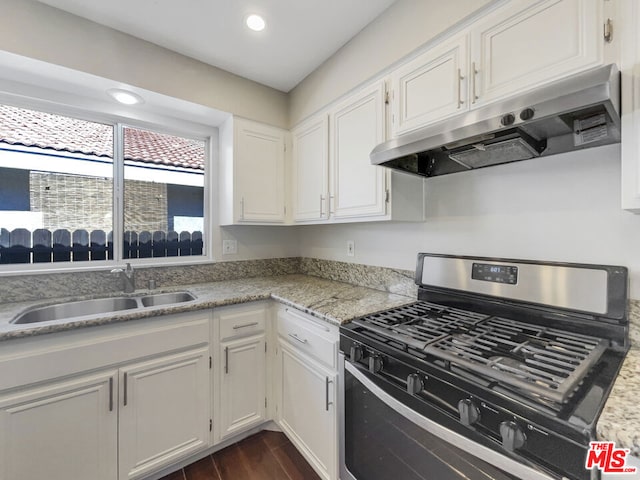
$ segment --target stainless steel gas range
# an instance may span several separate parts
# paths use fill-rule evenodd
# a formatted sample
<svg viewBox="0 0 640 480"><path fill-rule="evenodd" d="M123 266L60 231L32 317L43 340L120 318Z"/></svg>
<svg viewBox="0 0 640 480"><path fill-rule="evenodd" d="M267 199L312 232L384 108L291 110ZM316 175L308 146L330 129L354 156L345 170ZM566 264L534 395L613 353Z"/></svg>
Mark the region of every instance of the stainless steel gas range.
<svg viewBox="0 0 640 480"><path fill-rule="evenodd" d="M340 328L340 348L342 411L341 479L373 480L534 479L558 479L587 480L598 478L598 471L584 468L590 441L595 441L595 425L628 349L627 292L627 271L625 267L450 256L419 253L416 274L419 291L416 303L359 318Z"/></svg>

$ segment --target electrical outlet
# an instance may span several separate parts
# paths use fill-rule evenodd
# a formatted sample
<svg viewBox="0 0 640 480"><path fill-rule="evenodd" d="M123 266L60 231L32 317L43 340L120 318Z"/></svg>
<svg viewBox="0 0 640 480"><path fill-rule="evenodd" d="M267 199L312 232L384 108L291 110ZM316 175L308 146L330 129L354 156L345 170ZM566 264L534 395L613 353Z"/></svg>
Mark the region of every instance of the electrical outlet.
<svg viewBox="0 0 640 480"><path fill-rule="evenodd" d="M237 254L237 240L233 239L229 239L227 240L223 240L223 255L236 254Z"/></svg>
<svg viewBox="0 0 640 480"><path fill-rule="evenodd" d="M347 240L347 256L353 257L355 254L355 243L353 240L349 240L348 242Z"/></svg>

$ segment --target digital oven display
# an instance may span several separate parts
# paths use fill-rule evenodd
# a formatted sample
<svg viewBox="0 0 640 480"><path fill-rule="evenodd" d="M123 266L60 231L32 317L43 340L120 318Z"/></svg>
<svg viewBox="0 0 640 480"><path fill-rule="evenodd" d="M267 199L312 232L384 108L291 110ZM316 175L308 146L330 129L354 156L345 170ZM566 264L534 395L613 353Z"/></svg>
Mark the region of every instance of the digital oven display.
<svg viewBox="0 0 640 480"><path fill-rule="evenodd" d="M502 283L514 285L517 284L518 271L518 267L514 266L477 263L473 263L472 268L472 279L497 283Z"/></svg>

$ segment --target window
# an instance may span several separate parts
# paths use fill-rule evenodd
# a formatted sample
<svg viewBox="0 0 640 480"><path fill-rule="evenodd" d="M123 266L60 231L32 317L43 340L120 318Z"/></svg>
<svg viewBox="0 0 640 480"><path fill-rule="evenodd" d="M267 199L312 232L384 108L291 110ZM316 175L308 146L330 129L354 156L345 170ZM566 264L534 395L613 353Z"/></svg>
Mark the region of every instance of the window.
<svg viewBox="0 0 640 480"><path fill-rule="evenodd" d="M205 179L208 139L196 139L129 125L91 121L0 104L0 264L71 263L145 258L200 257L205 256L206 237L205 212L206 198Z"/></svg>

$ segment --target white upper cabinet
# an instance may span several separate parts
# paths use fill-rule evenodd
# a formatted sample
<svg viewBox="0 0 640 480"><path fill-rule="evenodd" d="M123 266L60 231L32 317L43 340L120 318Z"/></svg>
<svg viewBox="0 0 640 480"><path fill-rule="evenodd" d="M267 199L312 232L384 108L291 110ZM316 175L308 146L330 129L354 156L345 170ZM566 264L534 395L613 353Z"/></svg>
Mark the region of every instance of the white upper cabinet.
<svg viewBox="0 0 640 480"><path fill-rule="evenodd" d="M331 214L337 219L342 218L371 216L385 216L387 200L386 173L384 168L371 165L369 156L373 148L385 140L385 88L383 82L378 82L371 87L363 90L336 107L330 114L330 153L331 191L330 196Z"/></svg>
<svg viewBox="0 0 640 480"><path fill-rule="evenodd" d="M402 65L391 74L392 134L394 138L422 127L436 123L458 114L597 66L604 63L606 54L612 52L603 35L604 15L604 0L512 0L483 17L461 32L434 46L416 58Z"/></svg>
<svg viewBox="0 0 640 480"><path fill-rule="evenodd" d="M623 81L622 86L622 111L626 113L622 114L622 146L621 150L622 166L622 208L634 213L640 213L640 32L638 28L640 24L640 1L624 2L621 13L623 34L621 68Z"/></svg>
<svg viewBox="0 0 640 480"><path fill-rule="evenodd" d="M262 224L284 223L286 215L285 210L285 164L286 132L278 128L235 117L227 121L220 129L220 139L221 145L219 185L220 191L220 221L222 225L239 224L243 223Z"/></svg>
<svg viewBox="0 0 640 480"><path fill-rule="evenodd" d="M598 65L603 62L603 0L514 0L474 24L471 28L471 104L483 104Z"/></svg>
<svg viewBox="0 0 640 480"><path fill-rule="evenodd" d="M467 34L463 34L449 40L433 48L396 70L391 77L393 111L392 116L392 136L397 136L447 117L469 109L468 94L468 46L469 38Z"/></svg>
<svg viewBox="0 0 640 480"><path fill-rule="evenodd" d="M310 120L292 130L293 219L297 222L328 220L329 216L328 201L329 182L328 178L329 164L329 137L328 116L324 114Z"/></svg>
<svg viewBox="0 0 640 480"><path fill-rule="evenodd" d="M372 165L370 161L370 154L374 147L385 141L387 128L386 85L382 80L366 87L333 107L329 112L315 115L292 130L293 196L293 219L295 223L335 223L396 220L409 221L424 221L424 181L420 178Z"/></svg>

